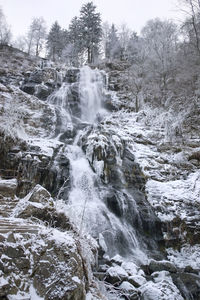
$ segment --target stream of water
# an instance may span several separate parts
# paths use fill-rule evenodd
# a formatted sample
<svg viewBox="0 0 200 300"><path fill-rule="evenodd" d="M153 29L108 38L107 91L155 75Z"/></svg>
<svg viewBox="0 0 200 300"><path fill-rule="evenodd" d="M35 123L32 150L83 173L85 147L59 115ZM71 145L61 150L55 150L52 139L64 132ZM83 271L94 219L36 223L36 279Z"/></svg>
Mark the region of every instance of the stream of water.
<svg viewBox="0 0 200 300"><path fill-rule="evenodd" d="M137 208L134 199L128 198L127 193L119 191L117 196L124 207L123 217L119 217L108 208L105 200L109 192L109 187L105 187L100 181L99 176L92 169L82 149L78 144L79 137L82 132L80 129L72 145L66 145L64 153L70 162L70 176L71 188L67 199L63 199L68 203L68 214L72 222L77 226L80 233L89 233L99 241L104 252L112 257L116 254L124 255L131 254L140 261L144 261L147 257L141 249L140 244L137 238L136 231L126 218L127 198L130 204L137 213ZM105 84L104 75L98 69L93 70L87 66L80 69L79 82L80 122L87 122L88 126L95 125L99 116L105 113L103 106ZM58 128L55 134L59 136L72 122L72 118L68 103L68 96L70 91L70 85L64 83L60 89L49 98L48 102L56 107L58 118Z"/></svg>

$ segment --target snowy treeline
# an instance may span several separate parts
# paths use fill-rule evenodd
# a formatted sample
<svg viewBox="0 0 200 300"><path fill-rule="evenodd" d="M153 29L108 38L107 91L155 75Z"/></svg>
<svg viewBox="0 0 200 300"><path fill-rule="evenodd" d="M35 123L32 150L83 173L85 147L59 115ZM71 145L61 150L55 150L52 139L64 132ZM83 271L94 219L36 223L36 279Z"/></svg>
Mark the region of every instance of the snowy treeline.
<svg viewBox="0 0 200 300"><path fill-rule="evenodd" d="M176 101L195 104L198 100L200 93L199 84L200 80L199 73L200 39L200 24L199 20L200 10L200 4L198 0L179 0L180 9L186 13L186 17L180 26L169 20L154 19L147 22L139 35L124 24L118 27L114 24L110 24L106 22L102 24L101 17L97 10L96 6L91 2L84 4L80 11L80 15L72 19L69 25L68 29L63 29L56 20L54 24L53 23L48 33L45 21L42 17L33 19L26 36L18 38L14 45L18 48L29 53L37 56L46 53L46 57L51 60L63 63L69 66L80 66L86 62L91 63L97 63L104 62L108 63L125 62L126 75L124 78L124 90L131 94L131 97L135 103L136 112L140 109L143 103L148 102L157 106L167 106L172 104ZM0 38L0 43L10 43L10 32L1 9L0 21L5 27L1 26L0 37L6 32L4 28L8 28L9 38L5 39Z"/></svg>

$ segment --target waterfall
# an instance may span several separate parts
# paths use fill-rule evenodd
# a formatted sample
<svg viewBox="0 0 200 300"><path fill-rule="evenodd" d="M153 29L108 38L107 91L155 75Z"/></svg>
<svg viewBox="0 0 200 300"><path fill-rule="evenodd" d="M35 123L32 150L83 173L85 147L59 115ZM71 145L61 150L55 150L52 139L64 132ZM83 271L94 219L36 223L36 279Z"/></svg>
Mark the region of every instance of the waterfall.
<svg viewBox="0 0 200 300"><path fill-rule="evenodd" d="M146 259L145 254L140 250L140 246L136 236L135 229L122 218L120 218L110 211L104 201L107 191L102 189L98 183L98 178L97 174L93 172L85 155L81 148L75 144L68 146L66 155L70 161L72 187L68 199L68 206L67 213L70 218L71 222L77 226L80 233L88 233L97 239L103 239L107 254L111 256L118 254L126 256L127 254L132 255L139 261ZM122 202L124 201L123 194L120 195Z"/></svg>
<svg viewBox="0 0 200 300"><path fill-rule="evenodd" d="M56 91L48 97L47 102L55 107L56 116L57 118L56 127L54 135L54 137L59 137L64 132L68 129L73 130L72 121L69 107L68 98L70 91L70 85L67 83L63 83L61 87Z"/></svg>
<svg viewBox="0 0 200 300"><path fill-rule="evenodd" d="M102 111L102 106L104 86L105 86L104 82L104 78L102 72L97 69L92 70L89 66L85 66L81 68L80 72L79 87L79 91L81 110L81 118L82 120L90 123L94 123L94 122L98 117L98 113L99 115Z"/></svg>
<svg viewBox="0 0 200 300"><path fill-rule="evenodd" d="M78 130L73 144L66 144L62 150L62 155L66 156L70 163L70 190L67 194L64 200L67 206L66 213L78 229L80 233L89 233L98 240L104 247L105 252L111 256L118 254L124 256L131 255L140 261L144 260L146 256L140 249L140 244L135 230L127 215L130 205L137 214L137 208L134 199L128 196L126 191L114 191L111 187L103 185L98 174L92 168L82 149L78 144L81 135L84 130ZM99 115L106 112L102 107L106 85L106 78L105 74L97 69L93 70L87 66L80 68L79 81L77 85L79 98L77 102L80 110L79 118L76 116L76 122L82 123L82 122L95 125L95 121L98 121ZM48 102L55 107L57 114L57 128L56 137L58 138L66 131L69 126L73 126L77 127L77 123L73 123L74 119L70 105L74 105L71 95L71 89L73 89L75 83L63 83L60 89L48 98ZM112 201L113 197L119 202L120 210L120 215L108 205L108 201ZM123 173L118 175L123 179Z"/></svg>

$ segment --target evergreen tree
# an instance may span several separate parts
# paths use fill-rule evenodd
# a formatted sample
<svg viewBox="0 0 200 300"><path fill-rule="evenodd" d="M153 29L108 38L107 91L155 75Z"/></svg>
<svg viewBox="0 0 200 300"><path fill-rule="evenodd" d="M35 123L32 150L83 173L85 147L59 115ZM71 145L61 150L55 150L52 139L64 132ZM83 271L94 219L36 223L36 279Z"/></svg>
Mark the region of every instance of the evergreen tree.
<svg viewBox="0 0 200 300"><path fill-rule="evenodd" d="M112 24L108 37L108 39L106 47L106 55L105 53L106 58L111 59L116 59L120 58L120 44L119 39L117 34L117 30L114 24Z"/></svg>
<svg viewBox="0 0 200 300"><path fill-rule="evenodd" d="M79 58L82 54L84 50L82 35L81 24L80 20L78 17L74 17L71 21L71 22L69 26L68 43L66 47L65 48L65 53L67 53L69 57L70 64L77 66L79 65Z"/></svg>
<svg viewBox="0 0 200 300"><path fill-rule="evenodd" d="M140 49L140 44L139 37L138 37L136 32L133 32L131 35L131 36L128 43L127 48L126 55L128 60L132 63L138 60L138 54L140 50L139 47Z"/></svg>
<svg viewBox="0 0 200 300"><path fill-rule="evenodd" d="M89 2L82 6L80 13L81 34L84 48L87 50L88 63L90 63L94 62L95 57L97 54L99 49L99 45L101 40L102 34L101 22L101 18L99 13L96 13L96 6L91 2Z"/></svg>
<svg viewBox="0 0 200 300"><path fill-rule="evenodd" d="M64 45L64 33L57 21L52 25L52 26L49 33L47 37L47 48L49 52L49 57L54 61L58 58L62 57L61 56Z"/></svg>

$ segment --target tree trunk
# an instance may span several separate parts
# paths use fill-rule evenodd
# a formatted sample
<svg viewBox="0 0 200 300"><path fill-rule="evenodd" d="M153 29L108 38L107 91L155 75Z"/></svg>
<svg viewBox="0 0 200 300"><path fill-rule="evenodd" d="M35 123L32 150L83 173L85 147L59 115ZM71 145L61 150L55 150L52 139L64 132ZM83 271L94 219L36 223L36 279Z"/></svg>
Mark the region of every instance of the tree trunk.
<svg viewBox="0 0 200 300"><path fill-rule="evenodd" d="M88 64L92 63L91 62L91 54L90 47L88 47Z"/></svg>
<svg viewBox="0 0 200 300"><path fill-rule="evenodd" d="M39 56L39 43L37 41L36 48L36 56Z"/></svg>
<svg viewBox="0 0 200 300"><path fill-rule="evenodd" d="M138 112L139 110L139 102L138 95L136 95L135 102L135 111Z"/></svg>

